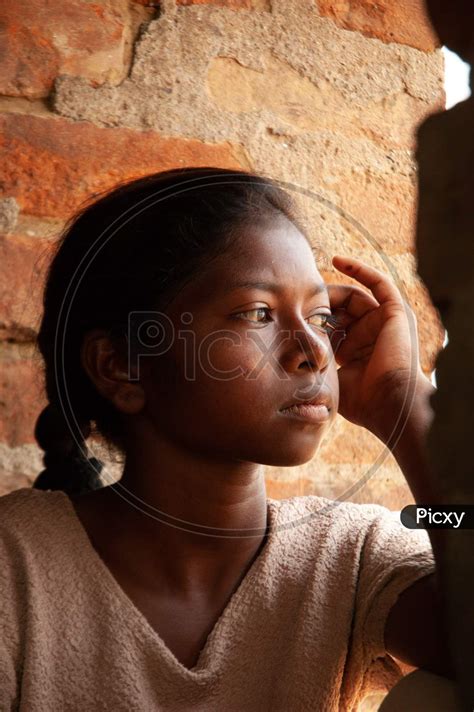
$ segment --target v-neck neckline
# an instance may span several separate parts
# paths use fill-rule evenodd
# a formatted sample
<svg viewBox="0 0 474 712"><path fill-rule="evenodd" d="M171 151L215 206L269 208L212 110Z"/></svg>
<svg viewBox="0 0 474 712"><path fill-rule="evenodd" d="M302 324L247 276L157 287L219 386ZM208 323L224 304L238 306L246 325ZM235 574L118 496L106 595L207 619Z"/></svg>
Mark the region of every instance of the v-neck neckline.
<svg viewBox="0 0 474 712"><path fill-rule="evenodd" d="M251 587L269 553L276 524L276 506L279 502L267 497L267 537L259 552L218 618L209 634L194 666L190 669L181 663L128 595L93 545L86 530L79 517L72 501L65 491L58 490L54 492L59 495L65 504L75 530L70 532L75 541L80 541L86 555L86 565L90 567L95 579L99 581L113 598L117 598L130 623L135 624L134 633L142 636L143 641L157 646L172 669L189 679L201 679L209 677L216 669L217 660L213 656L216 641L224 632L227 621L231 620L233 611Z"/></svg>

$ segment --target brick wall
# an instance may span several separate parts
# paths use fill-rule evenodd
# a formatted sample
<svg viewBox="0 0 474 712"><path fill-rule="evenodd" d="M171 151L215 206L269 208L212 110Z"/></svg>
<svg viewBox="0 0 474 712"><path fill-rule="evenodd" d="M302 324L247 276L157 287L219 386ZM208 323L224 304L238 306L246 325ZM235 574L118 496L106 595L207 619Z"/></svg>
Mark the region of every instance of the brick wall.
<svg viewBox="0 0 474 712"><path fill-rule="evenodd" d="M393 271L418 316L423 368L429 374L444 336L441 326L415 273L414 238L416 171L413 154L416 125L429 113L443 105L442 59L419 0L297 0L164 0L160 4L143 0L73 0L63 5L37 0L20 0L1 10L4 53L0 73L0 231L0 256L3 273L0 292L0 493L27 485L41 468L41 454L32 437L35 419L44 405L40 360L32 345L40 318L42 276L61 224L86 197L123 179L178 165L210 165L252 169L290 183L311 237L328 257L336 252L364 256L370 263ZM360 481L352 497L353 501L378 501L396 509L411 500L408 489L391 456L370 475L370 468L384 449L369 433L338 419L315 461L297 469L266 468L269 496L315 493L337 497ZM328 281L338 279L322 255L321 267Z"/></svg>

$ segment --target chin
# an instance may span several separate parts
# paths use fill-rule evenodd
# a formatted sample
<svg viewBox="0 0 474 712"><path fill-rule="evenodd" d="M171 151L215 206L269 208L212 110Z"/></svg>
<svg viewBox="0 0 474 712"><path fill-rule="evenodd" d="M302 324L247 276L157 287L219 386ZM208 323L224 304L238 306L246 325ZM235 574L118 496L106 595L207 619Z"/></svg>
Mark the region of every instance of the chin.
<svg viewBox="0 0 474 712"><path fill-rule="evenodd" d="M322 439L320 436L315 443L315 440L309 441L305 444L295 442L288 444L286 448L282 445L277 452L273 451L270 455L261 460L261 464L280 467L296 467L307 463L314 458L321 444Z"/></svg>

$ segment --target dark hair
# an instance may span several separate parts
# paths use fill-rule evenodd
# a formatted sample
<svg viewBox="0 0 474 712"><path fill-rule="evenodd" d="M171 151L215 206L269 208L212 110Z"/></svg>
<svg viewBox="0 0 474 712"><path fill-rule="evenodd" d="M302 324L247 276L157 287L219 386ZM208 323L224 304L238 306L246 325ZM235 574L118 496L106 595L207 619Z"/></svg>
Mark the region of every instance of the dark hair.
<svg viewBox="0 0 474 712"><path fill-rule="evenodd" d="M45 467L32 486L42 489L61 489L70 493L82 492L104 486L99 475L104 463L95 458L88 459L85 441L93 430L121 450L123 446L120 414L108 400L100 395L81 364L80 351L83 338L87 331L100 328L120 343L126 333L128 314L134 310L162 309L205 263L225 252L243 226L265 223L278 216L284 216L300 228L289 195L270 179L246 172L208 167L171 170L122 184L85 207L68 225L60 240L48 269L43 298L43 311L37 342L44 364L45 390L49 403L39 416L34 435L45 453L43 461Z"/></svg>

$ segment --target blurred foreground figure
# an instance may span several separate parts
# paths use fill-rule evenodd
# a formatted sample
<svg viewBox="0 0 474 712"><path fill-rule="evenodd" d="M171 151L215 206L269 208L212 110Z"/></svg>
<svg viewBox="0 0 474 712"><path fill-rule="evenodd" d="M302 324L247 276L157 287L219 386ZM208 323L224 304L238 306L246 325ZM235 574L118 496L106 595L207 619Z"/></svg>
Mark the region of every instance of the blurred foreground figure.
<svg viewBox="0 0 474 712"><path fill-rule="evenodd" d="M470 98L447 111L432 115L419 127L417 157L419 168L419 206L417 232L417 248L418 270L439 310L449 337L449 344L438 356L436 366L437 392L432 401L435 415L429 436L429 446L442 503L474 504L474 470L472 462L472 410L474 399L474 334L473 330L474 316L473 242L474 234L474 99ZM446 593L446 617L457 677L467 710L474 708L474 548L474 531L447 530L443 582ZM474 61L474 3L469 0L427 0L427 6L440 41L472 65Z"/></svg>
<svg viewBox="0 0 474 712"><path fill-rule="evenodd" d="M385 698L377 712L419 712L425 710L431 712L460 712L461 708L457 698L457 691L452 681L422 669L417 669L407 675L395 685Z"/></svg>

